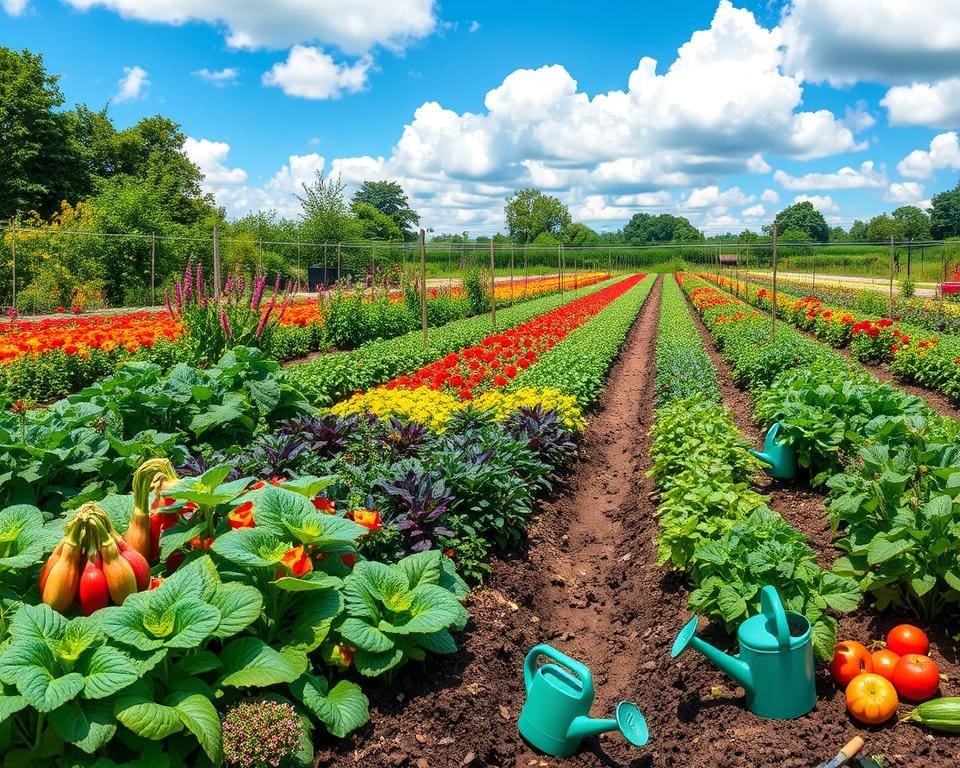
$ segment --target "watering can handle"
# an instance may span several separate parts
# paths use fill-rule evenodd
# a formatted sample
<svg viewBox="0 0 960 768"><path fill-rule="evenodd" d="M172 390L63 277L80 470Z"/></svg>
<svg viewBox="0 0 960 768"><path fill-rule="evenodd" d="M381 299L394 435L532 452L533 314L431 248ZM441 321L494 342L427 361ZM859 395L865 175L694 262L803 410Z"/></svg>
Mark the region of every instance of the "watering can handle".
<svg viewBox="0 0 960 768"><path fill-rule="evenodd" d="M790 634L786 613L776 588L768 584L761 589L761 610L764 615L773 617L775 623L779 645L783 647L789 646Z"/></svg>
<svg viewBox="0 0 960 768"><path fill-rule="evenodd" d="M527 654L524 665L524 676L525 688L529 693L535 671L537 658L541 655L547 656L572 672L580 679L583 684L584 689L592 689L592 676L590 671L584 664L571 658L549 645L543 644L533 647Z"/></svg>
<svg viewBox="0 0 960 768"><path fill-rule="evenodd" d="M782 425L779 421L772 424L768 431L766 437L766 441L776 444L776 440L782 428Z"/></svg>

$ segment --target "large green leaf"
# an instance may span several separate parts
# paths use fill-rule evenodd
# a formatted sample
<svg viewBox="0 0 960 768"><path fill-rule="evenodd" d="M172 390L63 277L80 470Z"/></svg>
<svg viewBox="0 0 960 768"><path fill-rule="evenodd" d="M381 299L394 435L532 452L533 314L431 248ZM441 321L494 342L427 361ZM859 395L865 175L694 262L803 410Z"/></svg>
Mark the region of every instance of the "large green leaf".
<svg viewBox="0 0 960 768"><path fill-rule="evenodd" d="M23 605L16 613L11 621L9 629L10 636L17 640L32 638L48 641L55 641L62 636L68 624L68 620L44 603L37 605Z"/></svg>
<svg viewBox="0 0 960 768"><path fill-rule="evenodd" d="M162 740L182 730L183 723L178 712L175 708L167 706L151 701L135 700L127 701L124 697L117 700L116 718L131 731L141 737L152 740Z"/></svg>
<svg viewBox="0 0 960 768"><path fill-rule="evenodd" d="M96 649L78 665L77 670L84 675L83 697L87 699L101 699L121 690L139 679L139 675L129 657L119 650L105 644Z"/></svg>
<svg viewBox="0 0 960 768"><path fill-rule="evenodd" d="M181 720L196 738L207 756L214 765L219 765L221 758L221 723L217 710L208 698L199 694L193 694L175 698L171 701Z"/></svg>
<svg viewBox="0 0 960 768"><path fill-rule="evenodd" d="M871 543L868 549L868 561L870 565L877 565L888 561L894 558L913 547L916 542L909 539L900 539L892 541L882 535L878 535Z"/></svg>
<svg viewBox="0 0 960 768"><path fill-rule="evenodd" d="M355 668L363 675L369 677L375 677L383 674L400 664L404 661L404 649L398 648L380 653L372 653L359 648L356 652L354 658Z"/></svg>
<svg viewBox="0 0 960 768"><path fill-rule="evenodd" d="M413 591L409 609L410 619L401 625L396 626L396 630L404 634L413 633L430 633L439 631L455 624L463 609L458 600L448 591L442 587L430 584L425 584L418 587Z"/></svg>
<svg viewBox="0 0 960 768"><path fill-rule="evenodd" d="M75 702L71 702L49 713L50 721L59 737L65 741L74 744L88 754L94 754L112 739L117 729L112 702L85 702L81 707Z"/></svg>
<svg viewBox="0 0 960 768"><path fill-rule="evenodd" d="M287 645L308 652L317 648L326 639L333 621L343 611L343 598L338 590L328 590L324 592L313 592L302 597L296 605L296 618L288 636Z"/></svg>
<svg viewBox="0 0 960 768"><path fill-rule="evenodd" d="M185 564L178 568L175 573L165 579L164 583L156 592L171 595L171 602L188 597L209 602L210 598L221 582L218 571L211 557L204 555Z"/></svg>
<svg viewBox="0 0 960 768"><path fill-rule="evenodd" d="M223 673L219 682L220 686L239 687L265 687L279 683L290 683L299 676L299 672L277 651L258 638L246 637L231 641L224 648L221 654L221 660L223 664Z"/></svg>
<svg viewBox="0 0 960 768"><path fill-rule="evenodd" d="M343 638L356 647L370 652L377 653L389 651L395 647L394 641L377 627L372 626L359 618L350 617L346 619L339 628L339 632Z"/></svg>
<svg viewBox="0 0 960 768"><path fill-rule="evenodd" d="M231 530L217 538L212 548L217 555L237 565L253 568L274 568L281 560L291 546L261 528Z"/></svg>
<svg viewBox="0 0 960 768"><path fill-rule="evenodd" d="M64 673L51 650L43 640L36 638L15 641L0 652L0 681L15 686L34 708L41 712L50 712L76 697L84 688L84 677L77 672Z"/></svg>
<svg viewBox="0 0 960 768"><path fill-rule="evenodd" d="M341 681L328 691L326 681L311 675L305 675L290 686L293 693L326 727L333 736L341 738L365 724L369 719L368 700L358 685L348 681Z"/></svg>
<svg viewBox="0 0 960 768"><path fill-rule="evenodd" d="M262 595L258 589L254 587L233 582L219 585L210 597L209 602L219 610L221 615L220 623L213 632L213 637L224 638L237 634L254 622L260 615L263 605Z"/></svg>
<svg viewBox="0 0 960 768"><path fill-rule="evenodd" d="M25 708L29 705L27 699L20 695L11 695L3 694L0 689L0 723L4 722L10 717Z"/></svg>
<svg viewBox="0 0 960 768"><path fill-rule="evenodd" d="M43 514L35 506L22 504L8 507L0 511L0 571L28 568L38 562L45 552L50 536L45 534ZM51 525L47 527L47 532L55 526Z"/></svg>
<svg viewBox="0 0 960 768"><path fill-rule="evenodd" d="M408 581L408 587L412 590L422 584L439 584L441 573L441 561L445 558L439 550L427 550L429 551L414 554L403 558L396 563L396 568L400 569L406 576Z"/></svg>

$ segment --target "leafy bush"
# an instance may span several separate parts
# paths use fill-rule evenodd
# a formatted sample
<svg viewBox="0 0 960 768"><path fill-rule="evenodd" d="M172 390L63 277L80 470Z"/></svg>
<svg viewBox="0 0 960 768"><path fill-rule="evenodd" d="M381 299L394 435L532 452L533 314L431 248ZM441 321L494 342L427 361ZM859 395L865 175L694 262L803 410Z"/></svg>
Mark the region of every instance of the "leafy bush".
<svg viewBox="0 0 960 768"><path fill-rule="evenodd" d="M656 377L655 382L657 403L661 405L699 393L707 400L718 402L720 398L715 369L707 353L674 277L668 276L663 279L656 351Z"/></svg>

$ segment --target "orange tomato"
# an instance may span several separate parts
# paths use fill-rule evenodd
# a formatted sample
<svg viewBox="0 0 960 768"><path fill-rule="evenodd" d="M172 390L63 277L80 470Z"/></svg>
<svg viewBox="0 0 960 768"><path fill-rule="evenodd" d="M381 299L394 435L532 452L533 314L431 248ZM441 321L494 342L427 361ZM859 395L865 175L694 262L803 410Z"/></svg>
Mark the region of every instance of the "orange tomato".
<svg viewBox="0 0 960 768"><path fill-rule="evenodd" d="M881 649L873 652L872 655L873 672L880 675L885 678L892 681L893 677L893 671L901 657L889 649Z"/></svg>
<svg viewBox="0 0 960 768"><path fill-rule="evenodd" d="M882 723L889 719L895 712L899 703L896 690L891 682L878 674L870 673L862 673L853 678L846 688L845 695L848 712L857 720L866 724L877 724Z"/></svg>
<svg viewBox="0 0 960 768"><path fill-rule="evenodd" d="M843 641L836 644L833 658L830 664L830 672L835 682L839 685L846 685L858 675L865 672L873 672L873 666L871 653L863 644L856 641Z"/></svg>

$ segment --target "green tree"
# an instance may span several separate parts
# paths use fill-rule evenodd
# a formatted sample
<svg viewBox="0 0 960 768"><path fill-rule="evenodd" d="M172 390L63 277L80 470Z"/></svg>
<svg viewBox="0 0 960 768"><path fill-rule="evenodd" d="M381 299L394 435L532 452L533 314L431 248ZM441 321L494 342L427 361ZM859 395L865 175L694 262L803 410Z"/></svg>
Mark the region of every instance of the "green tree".
<svg viewBox="0 0 960 768"><path fill-rule="evenodd" d="M867 239L871 242L887 242L892 238L899 240L904 238L904 227L903 222L885 214L881 214L872 218L867 225Z"/></svg>
<svg viewBox="0 0 960 768"><path fill-rule="evenodd" d="M548 233L557 237L572 224L572 218L568 209L558 198L546 195L536 188L528 188L519 190L508 198L505 207L505 217L510 237L517 243L532 243L541 233Z"/></svg>
<svg viewBox="0 0 960 768"><path fill-rule="evenodd" d="M821 242L827 242L829 237L829 228L822 214L808 201L803 201L789 206L777 214L775 221L778 233L784 233L790 230L798 230L806 233L812 241ZM765 227L764 231L769 233L772 227Z"/></svg>
<svg viewBox="0 0 960 768"><path fill-rule="evenodd" d="M937 239L943 239L960 235L960 182L953 190L945 191L933 196L931 200L931 235Z"/></svg>
<svg viewBox="0 0 960 768"><path fill-rule="evenodd" d="M305 240L316 243L340 243L345 241L356 232L356 227L351 220L351 214L344 197L344 186L341 177L326 179L321 171L317 171L315 180L312 185L303 184L303 196L297 196L303 208L302 223L302 235Z"/></svg>
<svg viewBox="0 0 960 768"><path fill-rule="evenodd" d="M576 247L587 247L600 245L600 237L598 233L583 223L574 223L565 229L562 235L562 240L565 245Z"/></svg>
<svg viewBox="0 0 960 768"><path fill-rule="evenodd" d="M662 214L656 216L646 213L636 213L623 228L623 238L627 244L638 245L650 243L685 242L704 241L703 234L698 230L684 217Z"/></svg>
<svg viewBox="0 0 960 768"><path fill-rule="evenodd" d="M420 218L411 207L408 198L399 183L391 181L365 181L353 197L352 204L368 204L381 213L387 215L401 232L404 239L415 239L414 227L419 224Z"/></svg>
<svg viewBox="0 0 960 768"><path fill-rule="evenodd" d="M361 236L365 239L392 241L403 241L404 233L392 217L382 212L371 204L363 202L357 202L355 198L351 207L360 227Z"/></svg>
<svg viewBox="0 0 960 768"><path fill-rule="evenodd" d="M852 224L848 234L848 240L851 242L865 242L868 238L868 226L864 221L857 219Z"/></svg>
<svg viewBox="0 0 960 768"><path fill-rule="evenodd" d="M46 73L41 56L23 50L22 54L0 46L0 177L0 220L11 218L17 211L26 212L34 210L46 217L55 213L64 199L75 202L90 190L90 181L84 167L81 148L75 134L76 123L72 115L58 110L65 101L58 85L59 77Z"/></svg>
<svg viewBox="0 0 960 768"><path fill-rule="evenodd" d="M848 242L849 238L848 232L840 226L835 226L830 228L829 235L829 242L834 243Z"/></svg>
<svg viewBox="0 0 960 768"><path fill-rule="evenodd" d="M930 216L922 209L916 206L901 206L892 212L892 218L901 223L903 238L910 240L928 240L931 236L931 229Z"/></svg>

